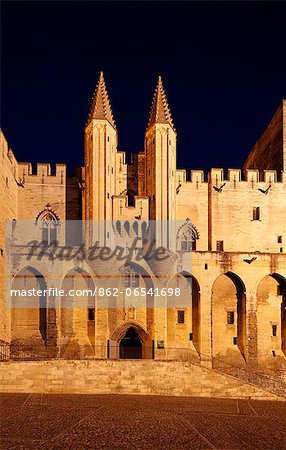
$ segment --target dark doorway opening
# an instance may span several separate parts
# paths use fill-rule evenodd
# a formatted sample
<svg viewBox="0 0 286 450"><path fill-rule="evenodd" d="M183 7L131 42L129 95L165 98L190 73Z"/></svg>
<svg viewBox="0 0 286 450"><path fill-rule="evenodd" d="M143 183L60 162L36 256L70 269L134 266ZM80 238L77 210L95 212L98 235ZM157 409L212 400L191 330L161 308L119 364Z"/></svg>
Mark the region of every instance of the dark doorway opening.
<svg viewBox="0 0 286 450"><path fill-rule="evenodd" d="M137 332L134 328L133 329L132 327L128 329L126 333L123 337L120 342L120 358L123 359L142 359L142 342Z"/></svg>

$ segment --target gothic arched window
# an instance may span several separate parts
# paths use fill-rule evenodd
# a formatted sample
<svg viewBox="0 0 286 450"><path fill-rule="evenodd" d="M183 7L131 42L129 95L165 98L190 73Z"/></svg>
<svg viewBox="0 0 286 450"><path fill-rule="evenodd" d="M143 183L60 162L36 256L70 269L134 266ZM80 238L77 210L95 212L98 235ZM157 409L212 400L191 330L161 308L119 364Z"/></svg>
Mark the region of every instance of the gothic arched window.
<svg viewBox="0 0 286 450"><path fill-rule="evenodd" d="M134 288L139 287L139 274L131 268L129 266L125 268L123 272L124 276L124 284L125 288Z"/></svg>
<svg viewBox="0 0 286 450"><path fill-rule="evenodd" d="M48 243L50 243L54 241L56 241L57 235L57 222L53 215L49 213L48 213L45 217L41 219L41 224L40 224L42 231L42 240L44 241L48 241Z"/></svg>
<svg viewBox="0 0 286 450"><path fill-rule="evenodd" d="M116 222L116 230L119 235L121 235L121 223L118 219Z"/></svg>
<svg viewBox="0 0 286 450"><path fill-rule="evenodd" d="M47 241L48 243L49 244L57 240L57 230L60 223L58 218L56 214L52 211L49 204L47 204L45 210L42 211L38 216L36 220L36 223L39 227L41 231L41 237L42 241Z"/></svg>
<svg viewBox="0 0 286 450"><path fill-rule="evenodd" d="M146 234L147 230L147 224L144 220L141 226L142 234L142 238L144 238Z"/></svg>
<svg viewBox="0 0 286 450"><path fill-rule="evenodd" d="M130 231L130 225L129 221L125 221L124 226L125 232L126 230L127 235L129 235Z"/></svg>
<svg viewBox="0 0 286 450"><path fill-rule="evenodd" d="M193 226L189 223L183 225L179 231L178 240L178 250L184 251L188 252L196 250L196 242L199 237L198 233L195 227Z"/></svg>

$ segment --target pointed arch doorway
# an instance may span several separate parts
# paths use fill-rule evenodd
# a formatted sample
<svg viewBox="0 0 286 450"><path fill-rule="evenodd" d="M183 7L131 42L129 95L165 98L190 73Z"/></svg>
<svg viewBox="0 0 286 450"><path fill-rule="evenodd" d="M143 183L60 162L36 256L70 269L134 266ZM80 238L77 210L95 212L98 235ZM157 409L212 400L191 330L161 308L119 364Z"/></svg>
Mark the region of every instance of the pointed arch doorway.
<svg viewBox="0 0 286 450"><path fill-rule="evenodd" d="M135 328L131 327L126 331L125 335L121 338L119 345L119 355L120 359L142 359L142 341L138 333Z"/></svg>
<svg viewBox="0 0 286 450"><path fill-rule="evenodd" d="M108 342L107 352L110 359L150 359L154 358L154 343L149 335L143 326L135 321L128 321L120 326L112 333L111 338Z"/></svg>

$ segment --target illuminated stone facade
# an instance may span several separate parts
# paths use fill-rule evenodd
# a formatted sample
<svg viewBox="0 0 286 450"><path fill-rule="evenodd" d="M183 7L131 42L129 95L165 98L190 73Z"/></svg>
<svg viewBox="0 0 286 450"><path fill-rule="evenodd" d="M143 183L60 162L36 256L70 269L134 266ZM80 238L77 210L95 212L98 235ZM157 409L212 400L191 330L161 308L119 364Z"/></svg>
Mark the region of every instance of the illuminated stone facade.
<svg viewBox="0 0 286 450"><path fill-rule="evenodd" d="M130 165L126 161L126 154L117 148L117 132L103 76L101 72L85 130L85 164L74 177L67 177L65 164L58 164L53 174L49 164L38 164L34 173L30 163L19 163L1 133L0 196L1 281L0 340L11 345L11 354L21 351L25 356L29 350L43 356L116 358L121 357L166 358L212 358L235 365L258 364L268 371L284 369L286 350L286 103L284 99L262 138L257 141L243 169L229 169L226 177L222 169L212 169L208 176L199 170L192 170L190 176L176 166L176 132L161 79L157 82L144 142L144 151L132 155ZM47 277L25 259L26 249L13 242L18 258L13 270L12 287L20 277L29 279L29 286L66 287L70 281L79 288L109 286L103 275L119 271L121 287L156 289L181 286L190 301L186 307L168 307L168 299L163 303L147 293L138 306L122 292L111 307L100 307L97 296L88 300L90 306L69 308L57 306L45 308L45 301L39 299L39 309L8 308L5 304L5 263L5 222L15 220L15 225L24 220L34 221L49 242L55 237L63 247L67 242L63 222L83 219L83 239L87 249L97 241L107 247L143 236L151 221L180 224L173 234L157 233L156 246L170 249L172 264L168 267L161 262L159 271L155 261L133 261L127 266L117 261L82 263L66 262L57 277ZM96 221L107 225L94 229L90 224ZM168 277L157 276L163 271Z"/></svg>

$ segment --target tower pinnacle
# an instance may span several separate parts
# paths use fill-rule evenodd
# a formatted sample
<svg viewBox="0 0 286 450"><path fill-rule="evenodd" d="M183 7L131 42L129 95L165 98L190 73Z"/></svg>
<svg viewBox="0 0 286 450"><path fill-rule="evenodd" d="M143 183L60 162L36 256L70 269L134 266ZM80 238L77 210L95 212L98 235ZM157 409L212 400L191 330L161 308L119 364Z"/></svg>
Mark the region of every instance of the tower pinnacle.
<svg viewBox="0 0 286 450"><path fill-rule="evenodd" d="M147 127L148 130L152 126L157 123L169 124L175 132L176 131L173 122L165 91L163 85L161 76L159 76L152 102L151 110Z"/></svg>
<svg viewBox="0 0 286 450"><path fill-rule="evenodd" d="M90 112L88 118L88 123L93 119L107 120L116 130L116 125L113 116L106 86L103 73L101 70L97 85L93 96L92 101Z"/></svg>

